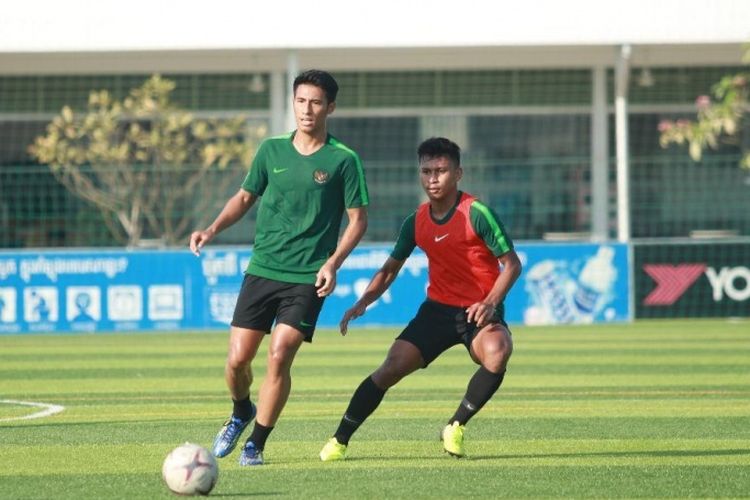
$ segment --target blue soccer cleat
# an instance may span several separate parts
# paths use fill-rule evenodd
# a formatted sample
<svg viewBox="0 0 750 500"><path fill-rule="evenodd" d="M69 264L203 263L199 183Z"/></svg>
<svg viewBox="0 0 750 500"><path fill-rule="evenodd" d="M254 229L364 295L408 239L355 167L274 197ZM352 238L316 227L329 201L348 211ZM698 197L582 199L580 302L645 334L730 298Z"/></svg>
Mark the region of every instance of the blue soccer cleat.
<svg viewBox="0 0 750 500"><path fill-rule="evenodd" d="M237 444L242 433L256 415L256 406L251 403L252 411L250 418L247 420L242 420L232 416L226 421L214 440L212 450L214 456L218 458L225 457L233 451Z"/></svg>
<svg viewBox="0 0 750 500"><path fill-rule="evenodd" d="M240 456L239 463L242 466L252 466L263 465L264 462L263 457L262 450L258 450L255 445L252 441L248 440L243 448L242 452Z"/></svg>

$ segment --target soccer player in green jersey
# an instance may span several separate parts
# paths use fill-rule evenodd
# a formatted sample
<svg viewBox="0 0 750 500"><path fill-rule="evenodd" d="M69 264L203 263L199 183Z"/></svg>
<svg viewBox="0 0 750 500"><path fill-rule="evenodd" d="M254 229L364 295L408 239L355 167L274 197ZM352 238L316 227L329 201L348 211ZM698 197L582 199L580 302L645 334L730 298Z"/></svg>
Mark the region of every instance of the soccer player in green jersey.
<svg viewBox="0 0 750 500"><path fill-rule="evenodd" d="M364 235L367 225L368 192L359 156L327 132L327 117L334 111L338 85L332 76L325 71L311 70L300 74L293 83L293 105L297 128L293 132L265 140L260 146L240 190L230 198L214 222L207 229L192 233L189 246L195 254L221 231L238 221L260 197L254 246L237 302L231 326L225 377L234 404L232 414L214 439L213 454L223 458L234 449L243 431L255 417L255 425L242 450L240 465L262 465L265 443L287 401L291 385L290 368L301 343L311 341L324 298L334 291L337 270ZM265 335L271 333L266 376L260 389L257 409L250 399L250 387L253 379L251 363ZM348 224L339 241L339 231L344 211L348 218Z"/></svg>
<svg viewBox="0 0 750 500"><path fill-rule="evenodd" d="M425 368L443 352L454 345L464 344L472 360L480 366L470 380L464 397L442 432L443 450L456 457L465 456L463 437L466 424L496 392L503 380L512 347L510 332L504 320L503 300L522 271L521 265L510 238L494 211L469 194L461 192L457 187L463 171L460 165L460 148L446 138L430 138L418 147L420 179L428 200L404 221L395 248L380 270L376 272L364 293L350 309L345 312L340 324L341 333L346 334L350 320L363 315L367 307L380 297L396 278L405 261L417 245L424 251L428 259L429 282L426 299L414 318L394 341L382 365L364 380L354 393L337 430L320 452L321 461L343 460L351 436L380 403L388 389L418 368Z"/></svg>

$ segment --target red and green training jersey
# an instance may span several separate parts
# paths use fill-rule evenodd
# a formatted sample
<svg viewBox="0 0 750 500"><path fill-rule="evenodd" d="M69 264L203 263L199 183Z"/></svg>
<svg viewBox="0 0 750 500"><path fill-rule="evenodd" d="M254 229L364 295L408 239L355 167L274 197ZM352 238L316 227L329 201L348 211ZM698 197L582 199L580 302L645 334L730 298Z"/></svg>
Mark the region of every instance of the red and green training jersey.
<svg viewBox="0 0 750 500"><path fill-rule="evenodd" d="M430 203L424 203L404 221L395 247L391 254L392 258L403 262L417 245L427 254L429 279L427 294L429 299L451 306L466 307L484 299L491 289L499 275L498 257L513 249L513 244L498 216L494 211L469 194L459 192L458 202L442 220L435 220L430 211Z"/></svg>
<svg viewBox="0 0 750 500"><path fill-rule="evenodd" d="M242 188L261 197L257 214L253 254L246 272L261 277L289 283L313 284L319 269L336 249L344 209L368 206L369 200L364 173L359 155L329 134L321 149L309 155L301 155L292 144L293 133L266 139L258 149Z"/></svg>

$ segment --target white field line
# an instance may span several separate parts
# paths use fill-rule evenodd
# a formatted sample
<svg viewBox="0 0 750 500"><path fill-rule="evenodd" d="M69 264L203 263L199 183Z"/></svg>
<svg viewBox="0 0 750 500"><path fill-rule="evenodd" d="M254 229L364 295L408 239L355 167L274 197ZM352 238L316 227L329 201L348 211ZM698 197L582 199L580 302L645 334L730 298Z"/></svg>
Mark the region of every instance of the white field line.
<svg viewBox="0 0 750 500"><path fill-rule="evenodd" d="M13 400L0 400L0 404L8 404L28 406L39 408L44 408L43 410L27 415L14 417L0 418L0 422L18 420L24 420L47 417L64 411L65 406L44 403Z"/></svg>

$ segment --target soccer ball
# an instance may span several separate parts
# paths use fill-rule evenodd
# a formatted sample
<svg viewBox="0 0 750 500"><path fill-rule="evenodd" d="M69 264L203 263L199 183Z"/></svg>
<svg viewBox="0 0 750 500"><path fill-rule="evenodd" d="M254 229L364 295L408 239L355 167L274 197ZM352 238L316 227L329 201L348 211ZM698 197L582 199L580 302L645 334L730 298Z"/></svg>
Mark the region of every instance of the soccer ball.
<svg viewBox="0 0 750 500"><path fill-rule="evenodd" d="M167 486L172 492L182 495L208 495L215 485L218 478L218 468L216 460L210 452L197 444L185 443L172 450L167 456L163 463L162 472L163 478Z"/></svg>

